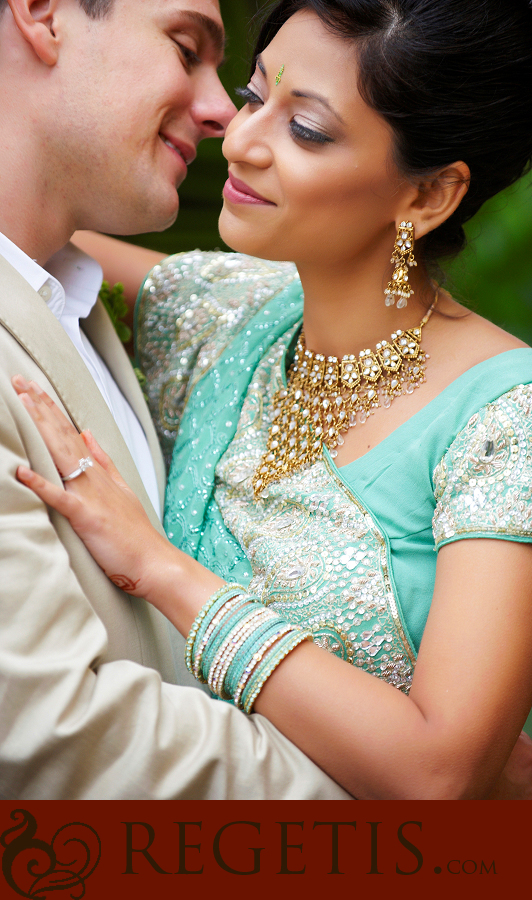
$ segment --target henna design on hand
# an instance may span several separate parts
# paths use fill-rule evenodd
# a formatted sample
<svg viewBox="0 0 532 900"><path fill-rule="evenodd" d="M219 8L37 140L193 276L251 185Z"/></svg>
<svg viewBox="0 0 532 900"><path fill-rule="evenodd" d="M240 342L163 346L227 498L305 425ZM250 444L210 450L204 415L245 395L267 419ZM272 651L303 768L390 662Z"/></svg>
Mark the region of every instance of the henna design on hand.
<svg viewBox="0 0 532 900"><path fill-rule="evenodd" d="M109 577L112 582L118 587L127 592L133 591L137 586L140 580L140 579L134 582L131 579L124 575L117 574L115 575L110 575Z"/></svg>

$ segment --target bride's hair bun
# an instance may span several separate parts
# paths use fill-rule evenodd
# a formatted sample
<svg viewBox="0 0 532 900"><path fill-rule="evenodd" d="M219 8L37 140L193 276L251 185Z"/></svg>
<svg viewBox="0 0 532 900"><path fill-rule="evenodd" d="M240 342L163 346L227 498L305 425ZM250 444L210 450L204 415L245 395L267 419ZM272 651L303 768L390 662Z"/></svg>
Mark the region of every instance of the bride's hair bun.
<svg viewBox="0 0 532 900"><path fill-rule="evenodd" d="M425 261L460 252L466 240L462 225L490 198L525 173L532 155L532 10L529 0L381 0L283 0L269 13L258 39L258 54L293 13L303 9L313 10L332 31L355 44L359 69L358 87L367 103L384 117L394 131L396 165L407 178L420 178L462 159L472 172L469 190L454 215L424 239Z"/></svg>

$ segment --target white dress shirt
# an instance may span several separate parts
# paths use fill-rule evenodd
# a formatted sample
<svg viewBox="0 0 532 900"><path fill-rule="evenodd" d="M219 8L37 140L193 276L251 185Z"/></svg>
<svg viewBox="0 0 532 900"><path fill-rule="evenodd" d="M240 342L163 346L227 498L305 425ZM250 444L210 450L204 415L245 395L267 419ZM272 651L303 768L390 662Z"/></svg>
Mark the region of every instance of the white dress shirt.
<svg viewBox="0 0 532 900"><path fill-rule="evenodd" d="M45 270L0 232L0 253L19 273L42 298L74 344L90 372L117 424L136 465L150 499L160 517L160 508L156 475L146 436L134 412L117 385L109 370L80 327L80 321L89 315L97 299L102 282L102 270L99 264L72 244L68 244L50 259Z"/></svg>

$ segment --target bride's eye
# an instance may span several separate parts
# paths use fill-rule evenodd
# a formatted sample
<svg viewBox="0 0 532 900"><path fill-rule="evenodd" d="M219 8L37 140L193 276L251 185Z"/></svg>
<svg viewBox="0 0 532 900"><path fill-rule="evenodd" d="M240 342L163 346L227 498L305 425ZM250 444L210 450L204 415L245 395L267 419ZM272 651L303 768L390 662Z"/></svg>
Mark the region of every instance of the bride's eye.
<svg viewBox="0 0 532 900"><path fill-rule="evenodd" d="M292 119L289 124L289 128L292 135L298 141L316 144L322 144L331 143L335 140L328 135L322 132L303 125L295 119ZM249 85L244 87L239 87L235 89L236 94L251 106L263 105L263 100Z"/></svg>
<svg viewBox="0 0 532 900"><path fill-rule="evenodd" d="M235 93L244 100L247 104L254 105L261 105L263 102L261 98L248 86L244 87L239 87L235 89Z"/></svg>
<svg viewBox="0 0 532 900"><path fill-rule="evenodd" d="M294 118L290 123L290 130L292 134L296 139L310 143L323 144L333 142L333 138L319 131L304 126L296 120Z"/></svg>

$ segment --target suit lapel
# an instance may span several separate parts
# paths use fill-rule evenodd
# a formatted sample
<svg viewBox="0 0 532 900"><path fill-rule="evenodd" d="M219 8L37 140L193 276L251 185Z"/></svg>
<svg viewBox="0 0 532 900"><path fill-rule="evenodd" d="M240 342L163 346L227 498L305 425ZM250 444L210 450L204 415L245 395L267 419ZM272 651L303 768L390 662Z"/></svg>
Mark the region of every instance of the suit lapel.
<svg viewBox="0 0 532 900"><path fill-rule="evenodd" d="M161 497L161 506L164 502L164 494L166 479L166 472L160 446L154 426L132 365L101 302L99 299L88 318L83 321L83 330L104 361L121 391L135 413L146 436L154 464Z"/></svg>
<svg viewBox="0 0 532 900"><path fill-rule="evenodd" d="M0 257L0 322L13 336L31 357L51 384L69 416L78 430L90 429L96 439L111 457L124 478L137 495L149 513L154 523L158 521L130 453L110 411L83 360L61 326L40 296L13 267ZM112 327L102 310L99 315L106 332ZM103 343L111 344L112 340L108 335ZM119 346L118 350L124 355L123 349Z"/></svg>

